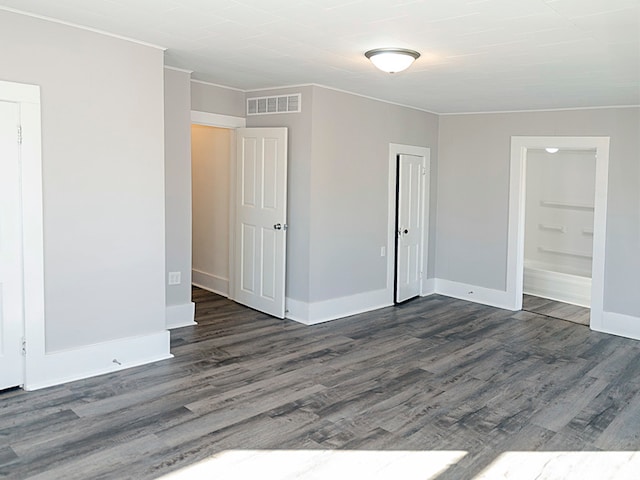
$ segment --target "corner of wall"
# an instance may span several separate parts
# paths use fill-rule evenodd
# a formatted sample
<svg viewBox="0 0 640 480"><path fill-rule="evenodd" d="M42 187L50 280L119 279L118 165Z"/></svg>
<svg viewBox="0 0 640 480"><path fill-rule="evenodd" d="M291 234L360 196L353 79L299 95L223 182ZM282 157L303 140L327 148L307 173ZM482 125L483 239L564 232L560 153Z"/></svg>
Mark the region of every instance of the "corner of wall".
<svg viewBox="0 0 640 480"><path fill-rule="evenodd" d="M170 305L166 307L166 329L173 329L187 326L196 325L195 318L195 302L190 302L179 305Z"/></svg>

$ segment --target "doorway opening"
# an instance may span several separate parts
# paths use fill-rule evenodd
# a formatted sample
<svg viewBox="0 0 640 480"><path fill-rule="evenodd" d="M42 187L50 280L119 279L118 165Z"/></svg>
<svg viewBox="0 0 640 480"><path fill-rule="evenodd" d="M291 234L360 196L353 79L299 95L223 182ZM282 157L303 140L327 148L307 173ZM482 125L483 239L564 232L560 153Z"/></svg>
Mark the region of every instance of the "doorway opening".
<svg viewBox="0 0 640 480"><path fill-rule="evenodd" d="M391 304L399 304L423 294L428 262L430 159L430 148L395 144L390 144L389 155L389 196L388 221L387 290ZM384 254L384 246L380 254Z"/></svg>
<svg viewBox="0 0 640 480"><path fill-rule="evenodd" d="M235 213L232 209L231 197L234 191L232 172L232 162L235 155L235 130L247 125L244 118L195 111L191 111L192 134L191 141L192 163L192 284L196 286L220 295L233 299L230 277L230 266L233 262L232 251L229 247L233 234L231 227Z"/></svg>
<svg viewBox="0 0 640 480"><path fill-rule="evenodd" d="M229 228L231 151L233 138L233 129L194 124L191 131L192 173L192 284L223 296L229 297Z"/></svg>
<svg viewBox="0 0 640 480"><path fill-rule="evenodd" d="M523 296L523 309L558 319L588 325L591 299L596 159L595 149L555 149L558 147L547 147L547 149L528 149L526 162L525 229Z"/></svg>
<svg viewBox="0 0 640 480"><path fill-rule="evenodd" d="M525 308L544 314L544 309L554 317L585 323L585 313L579 308L590 308L588 325L597 330L602 328L604 285L604 251L606 235L606 211L609 137L512 137L507 292L512 299L515 311L523 308L523 294L528 294Z"/></svg>
<svg viewBox="0 0 640 480"><path fill-rule="evenodd" d="M287 131L286 127L270 128L244 128L245 119L241 118L192 112L192 213L193 217L192 248L192 284L225 296L237 302L279 318L285 318L285 292L287 209Z"/></svg>

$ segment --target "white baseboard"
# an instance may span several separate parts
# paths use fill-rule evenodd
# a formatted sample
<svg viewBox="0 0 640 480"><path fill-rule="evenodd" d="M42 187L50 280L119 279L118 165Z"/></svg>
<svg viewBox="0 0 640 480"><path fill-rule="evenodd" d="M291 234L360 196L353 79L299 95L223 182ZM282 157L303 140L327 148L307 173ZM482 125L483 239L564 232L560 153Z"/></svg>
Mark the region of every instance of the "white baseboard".
<svg viewBox="0 0 640 480"><path fill-rule="evenodd" d="M228 279L195 269L192 269L192 285L193 285L211 292L227 297L229 296L229 281Z"/></svg>
<svg viewBox="0 0 640 480"><path fill-rule="evenodd" d="M591 325L592 330L604 333L640 340L640 317L637 317L628 315L605 311L602 318L601 327Z"/></svg>
<svg viewBox="0 0 640 480"><path fill-rule="evenodd" d="M195 303L190 302L186 304L176 305L171 305L166 307L166 328L171 329L183 327L185 326L196 325L195 318Z"/></svg>
<svg viewBox="0 0 640 480"><path fill-rule="evenodd" d="M39 354L32 354L37 357L28 360L30 367L27 372L25 384L25 390L34 390L129 368L173 357L169 350L169 332L165 330L154 334L116 340L58 352L47 353L38 358Z"/></svg>
<svg viewBox="0 0 640 480"><path fill-rule="evenodd" d="M524 285L523 289L524 293L553 300L564 302L589 308L591 297L591 278L557 272L535 268L524 267Z"/></svg>
<svg viewBox="0 0 640 480"><path fill-rule="evenodd" d="M513 304L510 297L506 291L497 290L443 279L435 279L435 293L451 297L500 308L510 310L517 310Z"/></svg>
<svg viewBox="0 0 640 480"><path fill-rule="evenodd" d="M286 318L308 325L312 325L369 311L374 310L392 305L393 303L389 301L389 292L385 289L374 291L312 303L307 303L288 298L286 300Z"/></svg>
<svg viewBox="0 0 640 480"><path fill-rule="evenodd" d="M431 278L427 279L423 279L422 287L421 296L427 296L436 293L436 279L434 278Z"/></svg>

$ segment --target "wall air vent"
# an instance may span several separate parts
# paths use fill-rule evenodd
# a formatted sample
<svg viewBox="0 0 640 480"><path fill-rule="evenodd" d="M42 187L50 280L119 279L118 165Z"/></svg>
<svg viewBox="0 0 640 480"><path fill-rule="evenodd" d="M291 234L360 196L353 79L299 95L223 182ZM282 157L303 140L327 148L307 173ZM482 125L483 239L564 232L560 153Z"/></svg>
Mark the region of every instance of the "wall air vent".
<svg viewBox="0 0 640 480"><path fill-rule="evenodd" d="M247 100L247 115L261 115L268 114L291 113L297 113L301 112L301 94L294 94L292 95L273 96L249 98Z"/></svg>

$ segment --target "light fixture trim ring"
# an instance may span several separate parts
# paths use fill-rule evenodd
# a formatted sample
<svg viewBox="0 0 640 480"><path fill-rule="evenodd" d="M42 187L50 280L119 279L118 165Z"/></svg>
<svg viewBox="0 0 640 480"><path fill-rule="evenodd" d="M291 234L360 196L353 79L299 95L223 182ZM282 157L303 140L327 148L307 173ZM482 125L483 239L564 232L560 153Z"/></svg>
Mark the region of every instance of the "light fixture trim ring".
<svg viewBox="0 0 640 480"><path fill-rule="evenodd" d="M365 57L370 60L374 56L385 53L390 53L401 54L413 57L415 61L420 57L420 53L414 50L402 48L377 48L365 52Z"/></svg>

